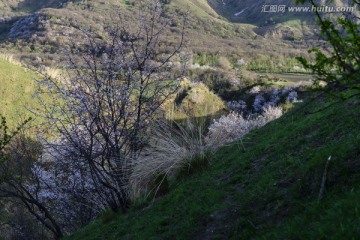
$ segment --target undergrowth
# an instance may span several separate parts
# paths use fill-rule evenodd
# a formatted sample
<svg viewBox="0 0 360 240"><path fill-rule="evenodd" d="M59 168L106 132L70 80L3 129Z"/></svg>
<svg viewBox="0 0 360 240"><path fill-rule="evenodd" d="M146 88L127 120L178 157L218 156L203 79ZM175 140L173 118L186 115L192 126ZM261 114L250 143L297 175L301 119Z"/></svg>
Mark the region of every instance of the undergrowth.
<svg viewBox="0 0 360 240"><path fill-rule="evenodd" d="M250 239L350 239L359 236L359 221L360 177L359 171L360 165L360 98L354 98L345 102L340 102L329 108L324 108L336 100L323 99L307 104L298 104L282 117L257 130L250 132L241 143L235 142L218 150L213 157L214 163L205 170L176 181L170 181L168 194L159 199L135 205L128 215L118 215L105 224L101 219L74 234L70 239ZM326 163L329 156L333 156L326 177L324 196L319 202L318 196ZM324 111L315 112L320 109Z"/></svg>

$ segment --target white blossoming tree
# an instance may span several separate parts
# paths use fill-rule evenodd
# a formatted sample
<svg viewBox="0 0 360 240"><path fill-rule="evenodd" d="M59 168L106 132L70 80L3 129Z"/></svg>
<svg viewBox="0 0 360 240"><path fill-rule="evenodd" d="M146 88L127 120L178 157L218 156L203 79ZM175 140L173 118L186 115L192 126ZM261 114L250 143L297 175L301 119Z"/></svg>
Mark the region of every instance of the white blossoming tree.
<svg viewBox="0 0 360 240"><path fill-rule="evenodd" d="M186 14L172 15L164 10L162 2L155 0L138 1L133 7L134 15L131 20L120 20L104 28L102 33L80 29L82 42L74 38L71 45L63 48L68 60L64 65L64 70L56 78L46 77L39 81L39 100L42 107L35 112L42 118L49 134L41 138L44 150L41 158L33 165L25 176L8 171L10 167L4 164L4 174L0 176L5 187L0 192L0 196L20 200L27 209L29 213L52 233L54 238L58 239L93 220L101 211L108 210L125 212L130 208L129 179L135 161L146 141L148 125L157 117L161 105L177 88L177 81L181 78L186 61L183 52ZM179 17L183 20L177 35L170 40L166 38L174 20L179 21ZM182 64L173 64L174 59Z"/></svg>
<svg viewBox="0 0 360 240"><path fill-rule="evenodd" d="M144 144L146 136L145 132L149 124L156 115L161 105L176 88L177 82L183 71L177 71L178 75L174 76L171 60L177 56L179 60L184 43L184 35L185 17L177 43L164 49L165 43L164 39L171 24L172 19L165 14L162 5L159 1L148 0L138 2L137 23L122 21L106 28L104 33L100 36L90 31L82 31L84 42L74 43L70 50L66 50L69 61L65 67L65 73L56 79L47 78L40 82L41 89L57 99L51 104L45 103L41 112L51 125L51 131L55 137L61 137L62 141L47 142L46 147L50 148L55 161L60 160L75 161L82 165L90 178L96 190L93 197L98 198L109 210L126 212L130 205L128 190L129 178L134 160Z"/></svg>

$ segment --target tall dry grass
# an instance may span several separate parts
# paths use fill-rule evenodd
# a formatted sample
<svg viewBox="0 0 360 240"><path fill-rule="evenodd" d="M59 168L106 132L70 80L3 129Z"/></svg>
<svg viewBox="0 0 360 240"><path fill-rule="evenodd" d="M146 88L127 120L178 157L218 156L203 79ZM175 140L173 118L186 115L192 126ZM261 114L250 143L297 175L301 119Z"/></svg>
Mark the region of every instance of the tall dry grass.
<svg viewBox="0 0 360 240"><path fill-rule="evenodd" d="M21 62L12 54L8 53L0 53L0 59L2 59L13 64L18 66L22 66Z"/></svg>
<svg viewBox="0 0 360 240"><path fill-rule="evenodd" d="M151 134L149 146L136 161L133 171L131 179L132 194L134 198L144 194L156 194L169 179L175 179L181 175L191 173L199 169L204 168L208 165L209 158L211 150L205 144L205 137L203 125L197 126L189 121L184 125L173 122L162 121L154 124L151 130Z"/></svg>

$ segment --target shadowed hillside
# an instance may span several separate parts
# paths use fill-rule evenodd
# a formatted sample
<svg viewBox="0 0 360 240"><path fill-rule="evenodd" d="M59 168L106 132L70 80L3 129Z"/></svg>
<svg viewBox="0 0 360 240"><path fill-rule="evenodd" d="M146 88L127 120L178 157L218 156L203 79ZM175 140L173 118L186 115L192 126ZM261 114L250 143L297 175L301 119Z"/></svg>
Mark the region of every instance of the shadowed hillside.
<svg viewBox="0 0 360 240"><path fill-rule="evenodd" d="M359 203L360 191L359 187L360 179L359 171L360 149L359 127L360 112L359 97L345 102L340 102L329 108L316 113L312 113L331 104L328 99L319 99L315 102L301 104L281 118L249 134L243 141L234 143L217 151L213 158L213 165L207 170L182 181L172 183L170 193L160 199L139 204L127 215L105 214L93 224L81 230L69 239L250 239L299 239L299 231L302 239L321 239L325 238L340 239L358 237L359 214L357 207ZM321 194L321 186L325 183L326 190ZM325 168L328 172L325 176L326 181L322 183ZM331 158L329 166L325 167L328 158Z"/></svg>
<svg viewBox="0 0 360 240"><path fill-rule="evenodd" d="M322 6L347 6L347 0L134 0L0 0L0 240L21 239L199 239L356 239L360 234L360 162L360 43L359 12L346 14L311 10L316 1ZM360 0L350 0L357 8ZM296 1L312 5L295 5Z"/></svg>

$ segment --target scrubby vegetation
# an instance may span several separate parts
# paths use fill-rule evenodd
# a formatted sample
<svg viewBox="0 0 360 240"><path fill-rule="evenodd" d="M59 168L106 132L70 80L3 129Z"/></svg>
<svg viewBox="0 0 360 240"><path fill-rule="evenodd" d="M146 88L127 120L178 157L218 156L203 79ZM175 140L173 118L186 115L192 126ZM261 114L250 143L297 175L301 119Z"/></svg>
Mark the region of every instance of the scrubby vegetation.
<svg viewBox="0 0 360 240"><path fill-rule="evenodd" d="M300 229L306 238L355 237L358 229L349 225L358 222L356 203L351 197L357 197L360 119L358 42L360 38L356 13L345 15L338 19L315 12L320 30L310 28L314 17L298 15L289 18L288 14L253 16L258 3L231 1L177 0L105 1L0 1L0 47L3 54L0 64L0 239L179 239L297 238ZM237 23L246 16L254 18L251 24ZM314 36L321 33L323 38L314 44ZM299 1L307 6L315 5L315 1ZM317 47L308 53L303 50L311 46Z"/></svg>
<svg viewBox="0 0 360 240"><path fill-rule="evenodd" d="M339 103L323 111L313 114L307 114L323 108L332 103L327 97L315 102L300 104L281 118L249 134L241 141L219 149L211 158L212 164L204 171L182 181L173 181L169 183L170 193L158 201L151 201L136 205L129 214L112 216L111 220L105 221L105 216L100 218L93 224L83 229L69 239L92 239L105 238L110 239L127 238L146 239L156 238L205 239L219 238L223 239L254 238L299 238L298 232L302 233L301 239L356 237L358 233L356 226L359 217L356 210L359 192L357 186L359 182L358 168L360 141L358 134L359 126L360 107L358 98ZM326 177L324 197L319 202L318 197L327 160L330 156L332 157Z"/></svg>
<svg viewBox="0 0 360 240"><path fill-rule="evenodd" d="M166 118L170 120L178 120L192 118L196 118L210 116L215 116L219 114L224 111L226 107L224 101L217 95L213 92L208 89L207 86L202 83L193 83L185 80L181 83L180 87L174 96L162 105Z"/></svg>

